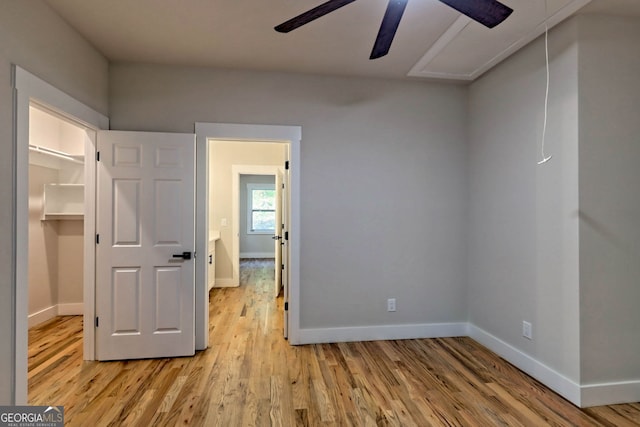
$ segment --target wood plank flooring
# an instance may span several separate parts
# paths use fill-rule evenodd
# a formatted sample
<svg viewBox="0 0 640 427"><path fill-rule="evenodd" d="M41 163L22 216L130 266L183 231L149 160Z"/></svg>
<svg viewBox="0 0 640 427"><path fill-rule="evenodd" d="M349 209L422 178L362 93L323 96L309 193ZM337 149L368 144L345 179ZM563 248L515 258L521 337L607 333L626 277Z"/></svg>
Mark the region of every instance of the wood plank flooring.
<svg viewBox="0 0 640 427"><path fill-rule="evenodd" d="M36 405L64 405L67 426L454 426L640 426L640 404L616 405L580 410L469 338L454 338L291 346L282 338L282 299L273 299L273 264L251 259L241 264L241 286L237 288L213 289L210 296L210 348L191 358L162 359L115 362L82 362L82 317L61 317L32 329L29 336L29 403Z"/></svg>

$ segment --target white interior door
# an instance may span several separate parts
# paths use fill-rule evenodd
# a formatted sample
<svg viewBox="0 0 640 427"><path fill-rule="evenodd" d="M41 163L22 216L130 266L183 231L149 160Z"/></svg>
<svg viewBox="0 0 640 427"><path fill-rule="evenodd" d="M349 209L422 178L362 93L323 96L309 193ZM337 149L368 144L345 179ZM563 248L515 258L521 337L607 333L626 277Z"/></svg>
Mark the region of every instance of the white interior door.
<svg viewBox="0 0 640 427"><path fill-rule="evenodd" d="M279 170L275 177L276 202L275 234L273 237L274 241L275 261L275 299L279 296L282 285L282 245L281 241L283 233L282 214L282 201L283 173Z"/></svg>
<svg viewBox="0 0 640 427"><path fill-rule="evenodd" d="M195 170L195 135L105 131L98 134L97 195L96 297L96 355L98 360L110 360L186 356L195 354L195 265L193 254L195 246Z"/></svg>

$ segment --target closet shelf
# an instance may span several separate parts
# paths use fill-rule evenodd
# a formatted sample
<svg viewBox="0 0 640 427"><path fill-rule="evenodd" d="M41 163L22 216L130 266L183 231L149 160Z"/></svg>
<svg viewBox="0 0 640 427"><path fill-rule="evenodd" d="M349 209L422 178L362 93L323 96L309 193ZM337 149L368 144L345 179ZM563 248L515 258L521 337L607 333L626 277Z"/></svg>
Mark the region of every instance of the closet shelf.
<svg viewBox="0 0 640 427"><path fill-rule="evenodd" d="M43 220L59 220L63 219L72 220L76 220L83 219L84 215L84 185L80 184L45 184L44 189L44 205Z"/></svg>
<svg viewBox="0 0 640 427"><path fill-rule="evenodd" d="M80 165L84 165L84 156L80 155L71 155L67 153L45 147L30 144L29 147L30 154L29 159L30 163L37 165L54 169L61 169L66 165L73 164Z"/></svg>

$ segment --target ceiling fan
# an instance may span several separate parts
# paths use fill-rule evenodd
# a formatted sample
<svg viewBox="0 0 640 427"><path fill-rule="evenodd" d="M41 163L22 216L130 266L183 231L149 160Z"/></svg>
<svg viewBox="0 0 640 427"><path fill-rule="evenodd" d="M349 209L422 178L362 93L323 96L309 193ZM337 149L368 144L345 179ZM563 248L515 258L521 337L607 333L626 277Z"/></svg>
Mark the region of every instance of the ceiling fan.
<svg viewBox="0 0 640 427"><path fill-rule="evenodd" d="M487 27L492 28L504 21L514 10L495 0L439 0L463 14ZM389 0L388 5L369 59L376 59L386 55L389 51L394 37L407 4L409 0ZM357 0L330 0L293 18L275 27L276 32L287 33L334 11Z"/></svg>

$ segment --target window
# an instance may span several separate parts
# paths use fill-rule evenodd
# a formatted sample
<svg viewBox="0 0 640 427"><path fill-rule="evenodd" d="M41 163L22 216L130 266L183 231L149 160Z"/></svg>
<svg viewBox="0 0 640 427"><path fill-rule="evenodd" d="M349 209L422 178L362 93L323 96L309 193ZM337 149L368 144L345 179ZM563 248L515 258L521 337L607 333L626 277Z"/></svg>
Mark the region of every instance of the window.
<svg viewBox="0 0 640 427"><path fill-rule="evenodd" d="M247 202L248 209L247 232L250 234L274 234L275 230L275 209L276 205L275 188L274 184L247 184L248 204Z"/></svg>

